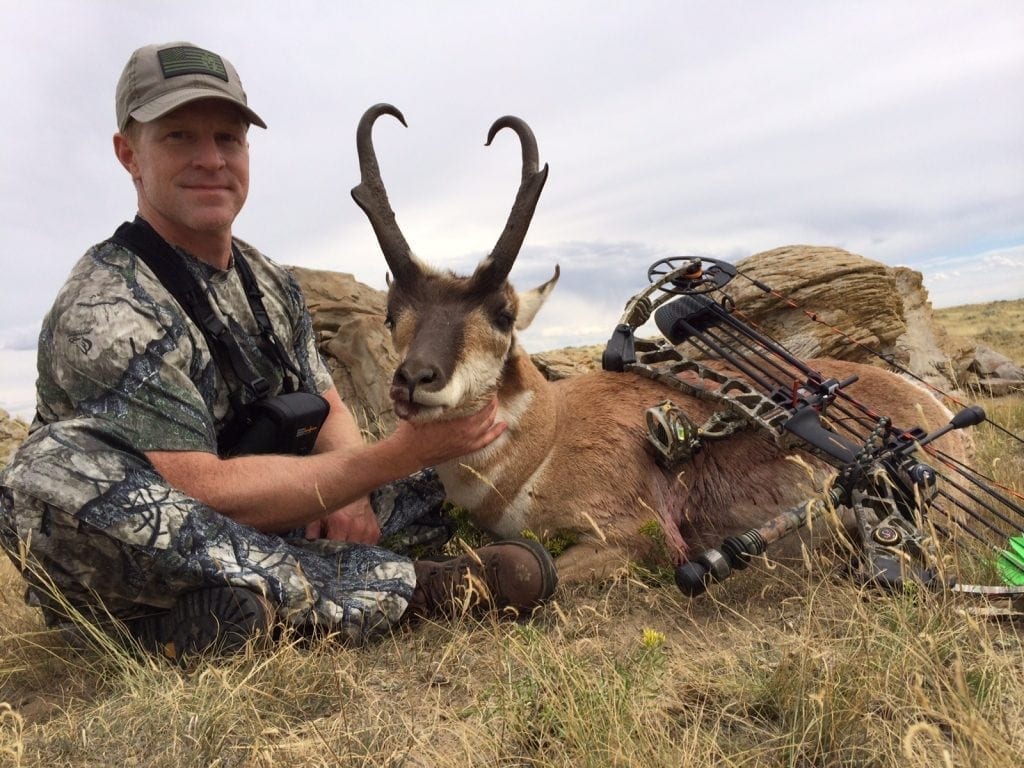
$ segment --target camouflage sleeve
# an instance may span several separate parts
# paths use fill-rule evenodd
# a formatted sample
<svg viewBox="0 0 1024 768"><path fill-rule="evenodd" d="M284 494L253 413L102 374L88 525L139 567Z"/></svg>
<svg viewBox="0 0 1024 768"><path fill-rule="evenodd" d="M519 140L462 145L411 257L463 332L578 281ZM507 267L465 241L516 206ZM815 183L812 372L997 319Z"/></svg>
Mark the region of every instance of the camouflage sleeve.
<svg viewBox="0 0 1024 768"><path fill-rule="evenodd" d="M101 245L89 251L76 267L44 323L43 334L50 343L40 350L40 398L45 400L47 384L54 390L54 399L74 412L63 416L92 416L139 450L186 450L216 452L216 435L213 415L214 371L206 346L195 344L181 310L148 269L131 254L117 246Z"/></svg>

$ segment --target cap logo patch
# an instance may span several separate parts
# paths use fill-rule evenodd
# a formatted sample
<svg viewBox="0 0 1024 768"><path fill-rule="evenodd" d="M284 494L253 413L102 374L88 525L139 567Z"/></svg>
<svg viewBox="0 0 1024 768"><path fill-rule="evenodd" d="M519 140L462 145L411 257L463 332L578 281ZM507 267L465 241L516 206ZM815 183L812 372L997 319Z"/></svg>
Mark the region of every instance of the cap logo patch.
<svg viewBox="0 0 1024 768"><path fill-rule="evenodd" d="M229 77L221 57L214 53L197 47L187 46L179 46L158 51L158 57L165 79L177 76L198 74L212 76L228 82Z"/></svg>

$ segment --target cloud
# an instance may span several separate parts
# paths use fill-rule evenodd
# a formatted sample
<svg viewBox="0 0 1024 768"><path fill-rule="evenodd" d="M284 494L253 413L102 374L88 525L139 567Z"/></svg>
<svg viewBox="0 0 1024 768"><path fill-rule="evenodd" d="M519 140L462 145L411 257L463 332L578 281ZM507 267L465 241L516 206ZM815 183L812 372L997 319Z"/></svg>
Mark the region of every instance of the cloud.
<svg viewBox="0 0 1024 768"><path fill-rule="evenodd" d="M986 266L998 269L1019 270L1024 266L1024 245L1008 248L1000 249L983 253L978 257ZM1009 273L1018 277L1018 284L1024 284L1024 278L1021 277L1019 272Z"/></svg>
<svg viewBox="0 0 1024 768"><path fill-rule="evenodd" d="M37 345L40 329L40 323L4 328L0 328L0 350L34 351Z"/></svg>
<svg viewBox="0 0 1024 768"><path fill-rule="evenodd" d="M16 329L37 324L76 259L135 210L132 186L110 151L113 85L133 45L185 37L224 53L239 67L251 102L271 127L252 135L253 182L250 197L234 231L280 262L349 272L380 288L386 268L369 225L348 195L358 177L353 138L358 115L373 102L392 101L404 111L410 127L383 119L373 132L382 171L399 223L417 254L437 265L468 270L492 247L505 223L520 177L520 147L508 130L483 147L487 126L502 113L519 114L531 124L551 173L512 280L527 289L548 278L555 262L563 264L563 280L538 323L564 299L582 319L587 301L612 317L645 281L645 266L660 256L691 253L731 260L789 243L833 244L881 261L918 268L944 302L1024 293L1011 272L1024 239L1024 47L1024 3L906 2L732 4L655 0L599 8L588 2L492 4L335 4L297 0L285 7L240 2L144 4L127 14L116 4L1 2L0 69L20 73L7 84L0 139L11 151L0 154L0 245L5 273L0 285L0 339L20 338ZM566 316L550 322L567 331L591 321Z"/></svg>
<svg viewBox="0 0 1024 768"><path fill-rule="evenodd" d="M924 274L924 281L933 307L944 307L1001 300L1024 298L1024 245L985 251L975 256L945 257L941 261L947 268L937 271L928 270Z"/></svg>
<svg viewBox="0 0 1024 768"><path fill-rule="evenodd" d="M16 350L8 350L0 348L0 408L12 415L27 420L31 419L35 409L35 398L36 356L34 351Z"/></svg>

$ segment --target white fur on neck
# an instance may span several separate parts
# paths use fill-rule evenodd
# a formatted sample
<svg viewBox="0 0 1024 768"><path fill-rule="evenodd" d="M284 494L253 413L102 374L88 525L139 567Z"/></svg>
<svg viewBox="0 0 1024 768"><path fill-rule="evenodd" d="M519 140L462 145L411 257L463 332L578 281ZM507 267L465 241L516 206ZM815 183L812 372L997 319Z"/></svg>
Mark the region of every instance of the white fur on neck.
<svg viewBox="0 0 1024 768"><path fill-rule="evenodd" d="M508 429L488 446L470 454L440 465L436 468L445 487L447 497L454 503L467 508L477 508L500 481L506 452L512 435L518 431L519 425L534 396L533 391L522 391L500 401L496 419L508 423ZM461 468L461 464L470 467L479 477Z"/></svg>

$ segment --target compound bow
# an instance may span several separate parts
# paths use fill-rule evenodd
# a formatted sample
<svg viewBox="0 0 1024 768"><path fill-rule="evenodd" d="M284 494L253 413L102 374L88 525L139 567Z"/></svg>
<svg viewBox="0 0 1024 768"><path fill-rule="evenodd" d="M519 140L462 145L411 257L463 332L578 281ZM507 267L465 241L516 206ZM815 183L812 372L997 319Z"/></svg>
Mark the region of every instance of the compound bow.
<svg viewBox="0 0 1024 768"><path fill-rule="evenodd" d="M739 272L733 264L704 257L673 257L653 263L648 271L649 286L630 300L605 349L601 363L605 370L636 372L690 395L718 402L725 408L699 427L669 400L647 411L648 438L665 466L676 466L699 450L702 441L723 439L741 428L753 427L769 435L783 450L805 450L838 470L830 489L758 527L724 540L721 546L703 551L677 568L676 583L685 594L695 597L766 551L769 545L831 509L847 508L856 519L856 573L863 582L898 590L910 581L929 586L945 586L962 593L1001 596L1024 602L1024 587L963 585L944 576L938 566L936 538L947 540L959 531L990 561L994 554L1005 569L1024 571L1024 548L1016 547L1024 524L1023 497L929 445L952 430L971 427L988 420L981 406L964 406L948 424L933 432L901 427L844 391L857 377L838 382L821 374L743 318L725 288L738 274L762 290L785 300L772 288ZM652 317L664 338L659 341L637 339L634 332ZM725 362L731 373L704 361Z"/></svg>

